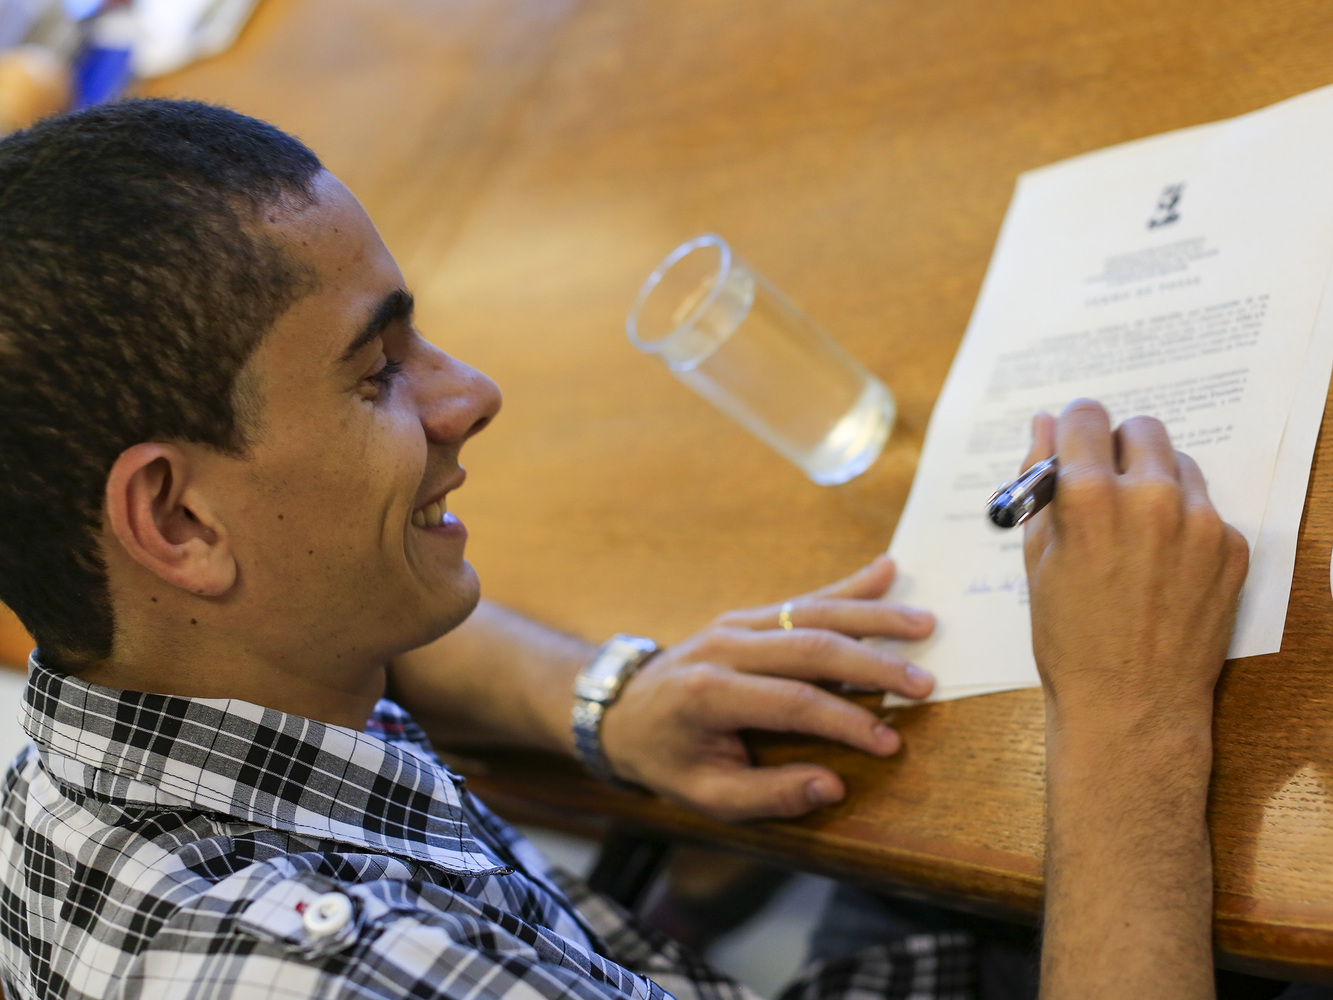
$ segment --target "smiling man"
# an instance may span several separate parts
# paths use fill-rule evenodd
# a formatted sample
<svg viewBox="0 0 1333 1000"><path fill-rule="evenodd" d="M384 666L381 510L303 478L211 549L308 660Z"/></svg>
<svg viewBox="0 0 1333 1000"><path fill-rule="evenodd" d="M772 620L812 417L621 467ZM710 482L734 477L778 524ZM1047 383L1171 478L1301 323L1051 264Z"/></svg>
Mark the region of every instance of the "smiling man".
<svg viewBox="0 0 1333 1000"><path fill-rule="evenodd" d="M923 696L931 679L854 635L925 636L932 619L880 599L893 574L887 560L795 605L783 629L775 607L729 614L691 640L652 656L615 706L576 704L574 681L594 661L602 679L640 667L652 647L630 641L597 649L484 603L448 498L465 482L460 450L500 409L497 386L419 335L403 277L356 198L299 142L258 121L201 104L149 101L105 107L45 123L0 143L0 590L36 639L23 720L35 744L9 772L0 837L4 979L10 996L419 995L736 993L740 989L641 934L577 883L564 888L534 851L466 794L388 691L443 733L579 753L594 770L636 781L719 816L796 815L842 797L839 777L817 765L751 768L738 732L754 726L816 733L885 756L900 742L874 715L809 683L845 680ZM960 949L946 940L926 943L933 961ZM917 959L904 952L896 973L910 982Z"/></svg>
<svg viewBox="0 0 1333 1000"><path fill-rule="evenodd" d="M146 691L233 698L360 729L384 692L389 661L457 627L478 603L479 583L464 555L466 529L445 509L449 493L464 483L459 450L500 408L500 392L490 380L431 346L412 327L412 301L396 266L358 202L332 175L321 171L310 177L309 193L269 207L263 225L299 268L302 293L258 343L239 377L256 407L239 454L189 440L139 442L118 454L106 479L105 536L100 550L105 561L116 632L109 654L78 671L83 680Z"/></svg>
<svg viewBox="0 0 1333 1000"><path fill-rule="evenodd" d="M187 102L137 101L53 119L0 142L0 590L36 639L22 721L33 742L8 771L0 808L0 930L5 988L12 999L44 997L744 996L747 992L659 939L547 863L441 765L413 717L458 740L504 742L577 755L597 774L632 781L723 819L800 815L844 796L839 776L813 763L752 767L739 733L755 727L817 735L884 757L899 750L899 735L819 683L845 682L924 697L932 678L862 636L924 638L932 617L884 600L894 569L883 557L849 578L779 606L729 612L672 649L624 636L598 649L483 602L449 498L465 482L460 451L500 410L497 386L419 334L403 277L356 198L302 144L268 125L225 110ZM1173 996L1188 995L1155 974L1168 950L1196 974L1206 961L1206 827L1199 847L1211 701L1245 560L1188 465L1148 423L1113 433L1091 403L1040 429L1038 453L1058 446L1070 484L1029 538L1038 648L1063 754L1052 797L1060 848L1058 992L1085 988L1082 972L1143 938L1158 949L1143 975ZM808 973L792 995L969 996L973 974L966 935L943 933L897 938ZM1129 833L1092 836L1140 807L1145 789L1184 808L1151 828L1155 848L1181 838L1188 849L1151 857ZM1106 880L1133 891L1131 932L1095 933L1077 915ZM1119 753L1107 779L1104 751L1152 716L1145 754ZM1190 889L1186 933L1172 924L1171 875ZM1145 613L1156 614L1152 644L1127 640ZM1109 713L1095 695L1109 686L1127 696Z"/></svg>

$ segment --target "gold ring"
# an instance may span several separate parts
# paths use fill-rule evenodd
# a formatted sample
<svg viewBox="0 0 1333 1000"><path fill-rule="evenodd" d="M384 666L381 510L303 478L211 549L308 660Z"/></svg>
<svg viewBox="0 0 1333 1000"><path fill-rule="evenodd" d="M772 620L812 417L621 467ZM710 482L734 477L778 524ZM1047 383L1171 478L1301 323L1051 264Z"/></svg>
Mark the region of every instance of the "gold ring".
<svg viewBox="0 0 1333 1000"><path fill-rule="evenodd" d="M792 618L792 613L794 605L792 601L786 601L780 607L778 615L778 623L781 629L786 630L791 630L795 627Z"/></svg>

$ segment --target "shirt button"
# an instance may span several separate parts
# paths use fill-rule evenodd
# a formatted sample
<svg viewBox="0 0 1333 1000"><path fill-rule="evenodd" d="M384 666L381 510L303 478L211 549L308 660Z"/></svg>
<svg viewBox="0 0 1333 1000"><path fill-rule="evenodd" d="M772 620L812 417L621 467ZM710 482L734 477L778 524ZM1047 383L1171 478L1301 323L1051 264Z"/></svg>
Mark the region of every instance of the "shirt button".
<svg viewBox="0 0 1333 1000"><path fill-rule="evenodd" d="M303 915L303 923L306 930L313 937L323 937L336 933L344 928L352 918L353 908L351 900L341 892L330 892L320 896L307 907Z"/></svg>

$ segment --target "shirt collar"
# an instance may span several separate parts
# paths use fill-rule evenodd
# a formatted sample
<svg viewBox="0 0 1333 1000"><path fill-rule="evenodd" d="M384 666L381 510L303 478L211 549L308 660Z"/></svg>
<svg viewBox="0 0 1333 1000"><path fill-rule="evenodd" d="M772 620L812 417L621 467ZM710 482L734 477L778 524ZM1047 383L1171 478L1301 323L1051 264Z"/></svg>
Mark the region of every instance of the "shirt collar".
<svg viewBox="0 0 1333 1000"><path fill-rule="evenodd" d="M131 804L189 806L272 828L357 844L375 850L427 861L462 875L492 874L505 869L479 845L468 826L456 777L439 764L404 711L389 701L379 702L370 734L297 716L233 699L200 699L117 690L85 682L43 665L34 650L24 695L23 725L58 779Z"/></svg>

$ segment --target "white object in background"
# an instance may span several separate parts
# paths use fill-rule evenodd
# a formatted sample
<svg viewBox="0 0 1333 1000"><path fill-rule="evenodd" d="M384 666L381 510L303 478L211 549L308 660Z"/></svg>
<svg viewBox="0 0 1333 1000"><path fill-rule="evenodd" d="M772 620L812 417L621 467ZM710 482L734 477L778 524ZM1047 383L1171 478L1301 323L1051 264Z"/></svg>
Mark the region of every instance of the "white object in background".
<svg viewBox="0 0 1333 1000"><path fill-rule="evenodd" d="M131 51L141 44L142 29L140 19L131 8L114 8L88 23L87 43L97 49Z"/></svg>
<svg viewBox="0 0 1333 1000"><path fill-rule="evenodd" d="M1333 88L1321 89L1248 115L1098 151L1022 175L972 318L931 420L913 487L890 549L901 570L895 597L938 614L936 635L906 652L939 678L934 700L1038 684L1031 648L1021 535L992 528L984 514L984 498L994 484L1012 478L1028 445L1029 417L1039 409L1056 412L1077 395L1102 399L1116 420L1141 412L1163 418L1176 445L1199 461L1218 511L1245 535L1253 554L1230 656L1256 655L1280 650L1305 486L1333 359L1333 304L1325 293L1333 273L1333 191L1325 181L1333 166Z"/></svg>
<svg viewBox="0 0 1333 1000"><path fill-rule="evenodd" d="M105 0L63 0L63 9L66 17L73 21L81 21L91 17L99 11L105 4Z"/></svg>
<svg viewBox="0 0 1333 1000"><path fill-rule="evenodd" d="M7 48L18 44L26 39L38 20L53 4L48 0L0 0L0 48Z"/></svg>
<svg viewBox="0 0 1333 1000"><path fill-rule="evenodd" d="M20 723L22 696L26 683L26 674L7 667L0 667L0 772L4 769L8 764L28 742L29 738Z"/></svg>
<svg viewBox="0 0 1333 1000"><path fill-rule="evenodd" d="M138 77L147 78L170 73L196 60L222 52L233 44L259 0L135 0L133 8L138 22L139 34L133 55L133 70Z"/></svg>

